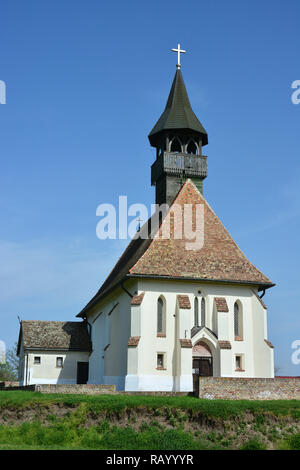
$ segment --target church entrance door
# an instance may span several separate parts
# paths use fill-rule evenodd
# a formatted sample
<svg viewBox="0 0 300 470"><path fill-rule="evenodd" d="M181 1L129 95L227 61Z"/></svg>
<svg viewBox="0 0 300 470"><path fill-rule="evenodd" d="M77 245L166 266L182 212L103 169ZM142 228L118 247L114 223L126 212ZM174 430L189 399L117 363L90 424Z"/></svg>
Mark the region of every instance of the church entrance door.
<svg viewBox="0 0 300 470"><path fill-rule="evenodd" d="M193 372L193 384L194 392L198 393L199 389L199 377L212 376L213 374L213 361L212 354L208 345L202 341L199 341L193 348L193 366L192 364Z"/></svg>

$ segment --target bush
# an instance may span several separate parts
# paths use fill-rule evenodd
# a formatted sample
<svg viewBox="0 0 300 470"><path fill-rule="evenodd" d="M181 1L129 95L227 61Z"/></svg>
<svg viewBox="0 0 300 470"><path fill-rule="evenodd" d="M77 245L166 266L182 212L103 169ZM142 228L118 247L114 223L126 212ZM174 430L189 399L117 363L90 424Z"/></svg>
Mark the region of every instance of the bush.
<svg viewBox="0 0 300 470"><path fill-rule="evenodd" d="M240 450L264 450L266 449L266 445L256 438L252 438L254 439L249 439L244 445L240 447Z"/></svg>

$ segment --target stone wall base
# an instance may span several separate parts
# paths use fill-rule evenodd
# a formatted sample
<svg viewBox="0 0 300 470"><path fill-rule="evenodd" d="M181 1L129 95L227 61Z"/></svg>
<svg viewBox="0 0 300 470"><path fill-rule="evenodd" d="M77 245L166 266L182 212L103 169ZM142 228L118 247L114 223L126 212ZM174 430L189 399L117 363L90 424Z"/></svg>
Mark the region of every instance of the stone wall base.
<svg viewBox="0 0 300 470"><path fill-rule="evenodd" d="M221 399L238 400L242 399L253 400L268 400L291 399L300 399L300 377L291 378L241 378L223 377L219 378L213 377L199 377L199 398L210 399Z"/></svg>

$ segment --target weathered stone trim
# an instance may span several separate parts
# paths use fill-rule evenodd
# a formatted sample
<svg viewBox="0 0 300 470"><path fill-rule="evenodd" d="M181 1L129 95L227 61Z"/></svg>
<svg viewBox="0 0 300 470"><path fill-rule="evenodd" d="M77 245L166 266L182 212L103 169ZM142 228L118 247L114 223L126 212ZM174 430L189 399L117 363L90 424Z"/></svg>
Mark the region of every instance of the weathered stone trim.
<svg viewBox="0 0 300 470"><path fill-rule="evenodd" d="M128 347L134 347L138 346L140 338L140 336L131 336L129 339L128 343Z"/></svg>
<svg viewBox="0 0 300 470"><path fill-rule="evenodd" d="M219 340L218 342L220 347L220 349L230 349L232 348L231 345L230 341Z"/></svg>
<svg viewBox="0 0 300 470"><path fill-rule="evenodd" d="M178 304L180 309L191 309L191 306L190 301L188 295L177 295Z"/></svg>
<svg viewBox="0 0 300 470"><path fill-rule="evenodd" d="M145 294L145 292L142 292L142 293L138 295L139 294L135 294L132 298L131 303L131 305L141 305L142 302Z"/></svg>
<svg viewBox="0 0 300 470"><path fill-rule="evenodd" d="M234 340L235 338L235 341L243 341L243 337L239 336L235 336Z"/></svg>
<svg viewBox="0 0 300 470"><path fill-rule="evenodd" d="M226 299L223 297L216 297L214 298L216 306L218 312L229 312L229 311Z"/></svg>
<svg viewBox="0 0 300 470"><path fill-rule="evenodd" d="M179 340L182 348L190 348L194 347L192 345L191 339L181 339Z"/></svg>
<svg viewBox="0 0 300 470"><path fill-rule="evenodd" d="M157 337L166 338L166 333L162 333L158 332L157 335Z"/></svg>

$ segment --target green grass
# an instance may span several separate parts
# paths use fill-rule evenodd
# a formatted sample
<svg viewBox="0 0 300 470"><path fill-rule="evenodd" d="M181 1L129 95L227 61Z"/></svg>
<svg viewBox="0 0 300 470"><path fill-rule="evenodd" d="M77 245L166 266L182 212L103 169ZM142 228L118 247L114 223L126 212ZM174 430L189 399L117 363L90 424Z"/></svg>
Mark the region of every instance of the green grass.
<svg viewBox="0 0 300 470"><path fill-rule="evenodd" d="M156 426L144 426L142 431L136 431L129 426L122 428L115 426L108 427L100 425L91 427L87 429L72 425L71 421L63 420L64 421L45 427L38 421L31 423L24 423L18 426L0 426L0 449L98 449L121 450L134 450L138 449L153 450L184 450L211 449L215 447L199 439L195 439L192 435L186 432L174 429L168 430L158 430Z"/></svg>
<svg viewBox="0 0 300 470"><path fill-rule="evenodd" d="M137 395L76 395L42 394L35 392L7 391L0 393L0 417L4 423L0 425L0 449L87 449L136 450L140 449L157 450L229 449L234 448L250 450L261 450L270 445L280 449L300 449L300 435L296 425L300 416L300 400L257 401L203 400L187 396L176 396L172 397ZM279 434L277 429L281 422L283 433ZM27 421L19 421L21 416L26 416ZM205 423L203 427L197 428L197 423ZM247 426L251 426L251 432L247 435Z"/></svg>
<svg viewBox="0 0 300 470"><path fill-rule="evenodd" d="M248 411L254 414L259 414L263 412L271 413L277 416L289 415L296 419L300 418L300 400L281 400L259 401L235 400L209 400L199 399L188 396L177 396L171 397L139 395L99 395L95 396L89 395L43 394L37 392L8 391L2 391L0 394L0 409L12 407L30 407L35 405L44 406L55 403L65 406L74 407L84 402L89 410L94 412L109 411L117 413L122 411L127 408L146 407L154 410L158 410L164 408L187 410L191 412L200 413L206 416L215 418L220 417L225 419L231 416L237 416Z"/></svg>

